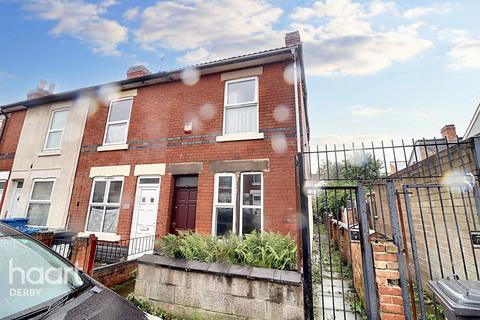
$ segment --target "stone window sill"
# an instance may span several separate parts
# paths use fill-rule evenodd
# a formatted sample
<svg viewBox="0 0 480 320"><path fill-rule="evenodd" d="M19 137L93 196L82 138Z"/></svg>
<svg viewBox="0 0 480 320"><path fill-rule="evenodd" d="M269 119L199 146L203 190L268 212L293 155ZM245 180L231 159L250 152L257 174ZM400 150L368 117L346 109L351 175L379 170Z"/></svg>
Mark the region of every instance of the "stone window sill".
<svg viewBox="0 0 480 320"><path fill-rule="evenodd" d="M125 150L128 150L129 146L128 144L116 144L114 145L103 145L98 147L97 150L97 151L101 152L106 151Z"/></svg>
<svg viewBox="0 0 480 320"><path fill-rule="evenodd" d="M234 141L253 140L264 139L264 134L265 133L262 132L258 133L248 133L228 134L216 137L216 141L219 142Z"/></svg>
<svg viewBox="0 0 480 320"><path fill-rule="evenodd" d="M44 150L38 154L39 157L56 156L62 155L61 154L61 150Z"/></svg>
<svg viewBox="0 0 480 320"><path fill-rule="evenodd" d="M90 232L86 231L84 232L80 232L78 235L78 237L89 237L90 234L94 234L98 239L98 240L115 242L120 240L120 235L115 234L111 233L95 232Z"/></svg>

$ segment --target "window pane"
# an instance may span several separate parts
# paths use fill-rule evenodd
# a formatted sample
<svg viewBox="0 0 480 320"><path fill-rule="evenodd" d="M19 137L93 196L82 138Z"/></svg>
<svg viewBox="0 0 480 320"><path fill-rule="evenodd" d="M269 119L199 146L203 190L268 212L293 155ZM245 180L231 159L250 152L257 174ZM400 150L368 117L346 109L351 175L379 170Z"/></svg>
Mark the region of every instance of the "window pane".
<svg viewBox="0 0 480 320"><path fill-rule="evenodd" d="M242 195L243 193L242 202L243 205L250 205L261 206L261 174L243 174L243 184L242 189L243 187Z"/></svg>
<svg viewBox="0 0 480 320"><path fill-rule="evenodd" d="M224 235L230 232L232 232L233 222L233 208L216 208L217 220L216 225L217 235L219 236Z"/></svg>
<svg viewBox="0 0 480 320"><path fill-rule="evenodd" d="M232 203L232 177L230 176L221 176L219 177L218 194L218 203Z"/></svg>
<svg viewBox="0 0 480 320"><path fill-rule="evenodd" d="M198 176L176 176L175 179L175 186L178 187L196 187L198 184Z"/></svg>
<svg viewBox="0 0 480 320"><path fill-rule="evenodd" d="M67 119L68 114L68 110L63 110L61 111L57 111L53 113L53 116L50 127L50 130L63 130L65 127Z"/></svg>
<svg viewBox="0 0 480 320"><path fill-rule="evenodd" d="M41 226L45 226L47 222L48 215L50 207L50 204L32 203L30 203L28 208L27 217L29 219L28 224L30 225Z"/></svg>
<svg viewBox="0 0 480 320"><path fill-rule="evenodd" d="M257 208L256 209L250 208L244 208L243 210L242 223L242 234L246 234L250 233L255 230L261 231L261 209Z"/></svg>
<svg viewBox="0 0 480 320"><path fill-rule="evenodd" d="M92 206L90 209L89 217L87 225L87 231L99 232L100 231L103 214L103 211L104 207L100 206Z"/></svg>
<svg viewBox="0 0 480 320"><path fill-rule="evenodd" d="M92 202L95 203L103 203L104 201L105 191L106 185L106 181L95 181L94 184L94 189L92 198Z"/></svg>
<svg viewBox="0 0 480 320"><path fill-rule="evenodd" d="M138 183L143 184L159 184L160 182L160 178L140 178L140 182Z"/></svg>
<svg viewBox="0 0 480 320"><path fill-rule="evenodd" d="M103 226L103 232L112 233L116 233L118 220L119 208L109 207L106 208L106 209L104 225Z"/></svg>
<svg viewBox="0 0 480 320"><path fill-rule="evenodd" d="M120 203L120 196L122 188L122 181L111 181L110 184L109 192L108 197L108 203Z"/></svg>
<svg viewBox="0 0 480 320"><path fill-rule="evenodd" d="M116 101L112 102L111 107L109 119L109 122L127 120L129 120L130 116L131 107L132 103L132 99L126 99L128 100L124 100Z"/></svg>
<svg viewBox="0 0 480 320"><path fill-rule="evenodd" d="M247 106L249 107L225 108L225 133L229 134L233 133L252 132L257 132L257 106Z"/></svg>
<svg viewBox="0 0 480 320"><path fill-rule="evenodd" d="M55 132L50 132L47 137L47 141L45 147L47 149L56 149L60 148L63 131L53 131Z"/></svg>
<svg viewBox="0 0 480 320"><path fill-rule="evenodd" d="M35 180L31 198L33 200L50 200L51 194L53 187L54 182L52 181L36 181Z"/></svg>
<svg viewBox="0 0 480 320"><path fill-rule="evenodd" d="M234 104L247 102L251 102L255 100L255 80L250 80L239 82L229 83L227 93L228 95L227 100L227 104Z"/></svg>
<svg viewBox="0 0 480 320"><path fill-rule="evenodd" d="M125 136L127 128L127 124L125 123L120 123L116 124L112 124L107 126L107 133L105 141L105 143L124 143L125 141Z"/></svg>

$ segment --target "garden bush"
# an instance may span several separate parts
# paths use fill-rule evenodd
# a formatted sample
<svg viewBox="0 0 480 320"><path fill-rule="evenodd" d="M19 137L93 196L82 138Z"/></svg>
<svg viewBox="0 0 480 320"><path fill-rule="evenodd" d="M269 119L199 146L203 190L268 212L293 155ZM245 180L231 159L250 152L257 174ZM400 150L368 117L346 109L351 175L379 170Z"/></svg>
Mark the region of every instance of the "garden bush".
<svg viewBox="0 0 480 320"><path fill-rule="evenodd" d="M269 232L253 232L242 237L234 235L219 237L191 232L181 232L177 235L168 235L157 240L156 246L156 250L164 255L172 258L183 259L207 262L216 262L250 266L269 268L284 270L292 270L296 269L297 259L297 247L295 242L291 239L290 235L285 236L277 233Z"/></svg>

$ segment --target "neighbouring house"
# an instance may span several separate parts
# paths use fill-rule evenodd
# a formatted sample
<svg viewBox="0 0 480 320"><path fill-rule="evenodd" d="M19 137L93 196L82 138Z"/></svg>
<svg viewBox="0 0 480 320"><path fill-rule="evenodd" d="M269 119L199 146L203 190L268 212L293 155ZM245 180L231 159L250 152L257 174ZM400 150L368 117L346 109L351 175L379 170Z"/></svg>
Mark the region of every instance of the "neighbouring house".
<svg viewBox="0 0 480 320"><path fill-rule="evenodd" d="M29 92L26 101L2 107L2 111L22 106L26 112L23 123L16 124L19 135L16 151L5 195L5 204L2 208L2 216L7 218L18 217L29 217L29 225L55 229L65 227L70 203L70 199L85 121L89 105L88 101L80 99L69 99L61 100L49 90L44 89L45 82L38 87ZM15 117L18 112L14 112Z"/></svg>
<svg viewBox="0 0 480 320"><path fill-rule="evenodd" d="M0 110L0 208L7 207L15 204L15 202L19 200L8 201L9 199L5 197L5 190L10 178L10 175L22 127L26 113L25 108L16 108L4 109ZM4 215L0 213L0 218L4 217Z"/></svg>
<svg viewBox="0 0 480 320"><path fill-rule="evenodd" d="M411 165L424 160L432 156L441 152L447 148L447 144L444 142L456 142L462 139L457 137L456 128L454 124L448 124L443 127L440 131L442 138L420 139L415 141L414 144L415 147L410 154L409 158L408 163L397 161L396 163L398 168L399 169L395 170L394 165L390 164L392 174L398 171L402 170Z"/></svg>
<svg viewBox="0 0 480 320"><path fill-rule="evenodd" d="M479 104L476 109L473 116L468 125L465 133L463 137L464 140L477 136L480 134L480 104Z"/></svg>
<svg viewBox="0 0 480 320"><path fill-rule="evenodd" d="M70 206L68 227L83 235L96 234L100 240L115 240L171 233L181 230L191 230L219 235L229 232L244 234L256 230L271 230L296 236L298 215L295 154L308 146L308 127L305 86L301 45L298 32L286 34L286 47L196 65L188 68L152 74L144 67L139 66L129 69L126 79L105 90L110 93L109 99L99 102L97 107L87 117Z"/></svg>

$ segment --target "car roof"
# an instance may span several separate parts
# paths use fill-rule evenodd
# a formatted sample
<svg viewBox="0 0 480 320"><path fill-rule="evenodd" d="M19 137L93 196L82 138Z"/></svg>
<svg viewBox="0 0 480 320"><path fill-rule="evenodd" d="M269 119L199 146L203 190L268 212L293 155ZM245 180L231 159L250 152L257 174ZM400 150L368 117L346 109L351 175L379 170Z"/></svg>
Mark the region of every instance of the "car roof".
<svg viewBox="0 0 480 320"><path fill-rule="evenodd" d="M21 236L25 237L24 234L17 230L1 222L0 223L0 237L4 237L17 236L15 237Z"/></svg>

